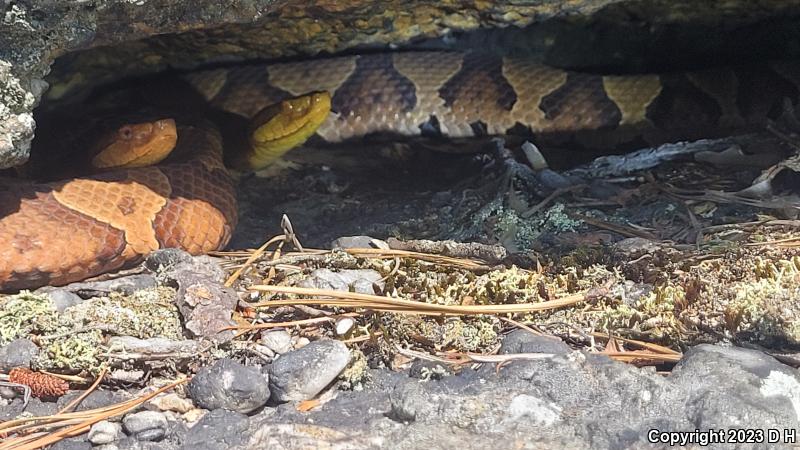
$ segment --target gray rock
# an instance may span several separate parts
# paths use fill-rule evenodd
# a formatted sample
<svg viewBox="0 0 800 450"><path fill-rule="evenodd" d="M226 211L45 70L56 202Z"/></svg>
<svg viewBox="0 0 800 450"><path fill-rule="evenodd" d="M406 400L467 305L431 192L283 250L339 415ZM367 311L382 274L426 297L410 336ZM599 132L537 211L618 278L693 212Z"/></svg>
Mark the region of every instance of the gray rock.
<svg viewBox="0 0 800 450"><path fill-rule="evenodd" d="M261 344L278 354L285 353L292 350L292 341L291 336L286 330L264 330L261 334Z"/></svg>
<svg viewBox="0 0 800 450"><path fill-rule="evenodd" d="M520 394L511 399L507 413L507 417L509 421L515 421L524 420L530 423L543 427L549 427L562 420L562 412L561 408L539 397L525 394Z"/></svg>
<svg viewBox="0 0 800 450"><path fill-rule="evenodd" d="M54 415L58 410L57 406L55 402L44 402L37 398L31 398L26 406L24 411L29 414L33 416L43 416Z"/></svg>
<svg viewBox="0 0 800 450"><path fill-rule="evenodd" d="M98 445L111 443L119 439L123 430L119 423L103 420L93 425L88 434L88 440L93 444Z"/></svg>
<svg viewBox="0 0 800 450"><path fill-rule="evenodd" d="M156 441L162 439L166 434L168 427L168 423L166 417L162 412L154 411L143 411L129 414L124 417L122 422L127 434L141 441Z"/></svg>
<svg viewBox="0 0 800 450"><path fill-rule="evenodd" d="M92 445L88 442L79 438L69 438L57 442L50 447L51 450L92 450Z"/></svg>
<svg viewBox="0 0 800 450"><path fill-rule="evenodd" d="M130 336L112 336L108 342L108 347L117 351L124 351L140 353L181 353L189 355L198 352L202 345L197 341L191 340L174 341L166 338L155 338L141 339Z"/></svg>
<svg viewBox="0 0 800 450"><path fill-rule="evenodd" d="M16 398L21 394L21 390L19 388L11 386L0 386L0 398L7 400L12 400Z"/></svg>
<svg viewBox="0 0 800 450"><path fill-rule="evenodd" d="M92 448L95 450L119 450L117 443L111 443L107 444L97 445Z"/></svg>
<svg viewBox="0 0 800 450"><path fill-rule="evenodd" d="M23 405L23 401L20 394L15 389L8 398L12 398L10 402L0 401L0 423L13 419L22 414L24 410ZM18 397L14 398L13 397L18 395Z"/></svg>
<svg viewBox="0 0 800 450"><path fill-rule="evenodd" d="M130 400L131 396L124 391L94 390L75 407L75 411L82 411L104 407ZM83 391L71 391L58 399L56 403L60 410L79 396L83 394Z"/></svg>
<svg viewBox="0 0 800 450"><path fill-rule="evenodd" d="M237 325L232 318L233 311L238 301L238 296L234 290L212 281L207 278L195 277L192 281L192 276L186 275L181 278L176 303L184 319L184 327L196 337L202 337L219 342L225 342L233 338L235 331L231 330L220 332L223 328Z"/></svg>
<svg viewBox="0 0 800 450"><path fill-rule="evenodd" d="M193 256L184 250L173 248L169 248L167 249L162 249L151 252L146 258L143 265L149 270L153 272L168 272L174 269L177 265L182 264L191 263Z"/></svg>
<svg viewBox="0 0 800 450"><path fill-rule="evenodd" d="M176 287L180 284L182 277L192 274L196 277L202 277L220 283L225 280L225 272L221 267L217 259L206 255L194 256L187 260L183 258L187 252L175 251L167 255L152 259L151 264L157 265L157 269L151 269L158 273L162 279Z"/></svg>
<svg viewBox="0 0 800 450"><path fill-rule="evenodd" d="M63 312L68 308L77 305L84 301L84 299L74 293L64 289L54 289L47 292L54 306L59 313ZM38 292L42 290L37 290Z"/></svg>
<svg viewBox="0 0 800 450"><path fill-rule="evenodd" d="M28 339L19 338L11 341L6 345L0 348L0 371L7 372L11 369L17 367L29 367L32 360L38 355L39 351L38 346Z"/></svg>
<svg viewBox="0 0 800 450"><path fill-rule="evenodd" d="M378 271L368 269L356 270L347 269L335 271L325 268L315 270L305 279L297 284L302 287L343 291L355 292L367 294L376 294L373 285L378 285L382 290L385 282L381 281L382 276Z"/></svg>
<svg viewBox="0 0 800 450"><path fill-rule="evenodd" d="M409 369L408 373L410 377L415 378L429 380L437 380L453 373L447 365L434 361L427 361L418 359L414 361Z"/></svg>
<svg viewBox="0 0 800 450"><path fill-rule="evenodd" d="M187 261L180 252L158 253L165 256L158 258L154 257L150 264L158 266L160 271L158 277L167 285L177 289L176 303L183 318L185 328L197 337L202 337L219 342L226 342L236 334L231 330L220 332L221 328L237 325L232 319L232 313L238 301L238 296L234 290L223 285L224 272L215 259L206 256L194 257ZM175 265L162 266L173 260Z"/></svg>
<svg viewBox="0 0 800 450"><path fill-rule="evenodd" d="M216 409L209 412L198 421L193 427L188 430L183 447L186 450L213 450L227 448L242 444L247 441L250 424L250 419L245 415L238 412L221 409Z"/></svg>
<svg viewBox="0 0 800 450"><path fill-rule="evenodd" d="M413 382L407 382L397 387L393 392L391 398L391 410L388 416L394 419L407 422L412 422L416 420L418 412L418 407L427 403L425 399L427 394L421 384Z"/></svg>
<svg viewBox="0 0 800 450"><path fill-rule="evenodd" d="M332 241L330 245L330 249L339 249L362 248L376 248L372 243L374 241L382 242L383 241L364 235L359 235L357 236L348 236L340 237Z"/></svg>
<svg viewBox="0 0 800 450"><path fill-rule="evenodd" d="M119 450L176 450L180 447L174 443L161 441L160 442L142 441L132 437L125 437L116 443L116 448Z"/></svg>
<svg viewBox="0 0 800 450"><path fill-rule="evenodd" d="M265 405L270 396L270 389L268 383L268 377L255 368L248 367L229 359L221 359L211 366L200 369L188 385L188 394L198 406L210 410L222 408L243 413L249 413Z"/></svg>
<svg viewBox="0 0 800 450"><path fill-rule="evenodd" d="M758 424L757 428L800 428L800 377L795 370L758 351L740 348L705 345L699 345L689 350L668 377L680 391L688 407L688 416L694 425L701 429L735 428L743 423Z"/></svg>
<svg viewBox="0 0 800 450"><path fill-rule="evenodd" d="M149 274L137 274L128 276L106 280L99 281L81 282L73 283L59 288L47 287L40 288L36 292L41 292L48 293L53 299L53 293L62 292L66 291L85 299L93 297L106 295L111 292L118 292L126 295L130 295L136 291L143 289L151 288L156 286L156 278ZM67 299L63 298L59 300L67 303L71 301ZM54 294L60 296L64 296L63 292L62 294Z"/></svg>
<svg viewBox="0 0 800 450"><path fill-rule="evenodd" d="M35 123L33 117L32 110L37 101L37 96L24 87L27 84L24 79L20 79L13 73L12 65L2 59L0 61L0 97L3 101L0 111L0 169L7 168L17 165L27 160L31 142L34 136Z"/></svg>
<svg viewBox="0 0 800 450"><path fill-rule="evenodd" d="M570 347L558 338L547 336L537 336L525 330L516 330L508 334L503 340L498 353L503 354L530 353L540 353L563 354L573 351Z"/></svg>
<svg viewBox="0 0 800 450"><path fill-rule="evenodd" d="M338 341L326 339L312 342L304 347L282 355L270 365L268 370L270 375L269 382L273 395L273 399L280 402L309 400L314 397L333 381L344 369L350 361L351 355L346 345Z"/></svg>

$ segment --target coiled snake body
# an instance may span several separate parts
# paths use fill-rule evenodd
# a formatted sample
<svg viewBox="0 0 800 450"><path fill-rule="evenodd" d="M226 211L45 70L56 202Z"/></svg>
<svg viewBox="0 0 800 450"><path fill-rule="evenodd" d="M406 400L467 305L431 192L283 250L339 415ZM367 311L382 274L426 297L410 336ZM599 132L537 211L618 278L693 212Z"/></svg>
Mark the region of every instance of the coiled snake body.
<svg viewBox="0 0 800 450"><path fill-rule="evenodd" d="M311 136L318 142L336 143L369 135L408 136L428 135L461 138L524 133L545 143L552 142L578 147L612 147L621 143L649 143L693 138L762 126L767 118L779 112L784 98L797 102L800 85L800 65L792 63L769 64L754 68L659 75L607 76L567 72L526 61L476 53L435 52L412 52L348 56L291 63L246 65L190 72L181 78L213 108L254 121L277 120L266 130L254 126L249 138L250 148L234 161L247 168L262 167ZM11 291L50 284L61 285L133 264L155 248L178 247L197 254L225 247L237 222L233 183L222 163L223 140L213 127L188 126L178 129L178 154L191 155L175 162L168 160L149 167L127 167L104 173L43 184L0 179L0 291ZM310 119L279 102L313 92L330 92L330 113Z"/></svg>

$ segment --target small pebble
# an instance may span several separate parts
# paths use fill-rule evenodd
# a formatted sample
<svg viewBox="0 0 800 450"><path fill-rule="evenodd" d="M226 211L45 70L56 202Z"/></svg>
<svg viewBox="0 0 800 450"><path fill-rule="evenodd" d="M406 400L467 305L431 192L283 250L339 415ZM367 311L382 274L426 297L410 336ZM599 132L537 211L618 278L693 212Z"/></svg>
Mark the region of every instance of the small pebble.
<svg viewBox="0 0 800 450"><path fill-rule="evenodd" d="M84 301L81 297L74 293L64 289L55 289L47 293L57 312L61 313L70 307L81 303Z"/></svg>
<svg viewBox="0 0 800 450"><path fill-rule="evenodd" d="M335 330L338 336L343 336L350 332L353 328L355 324L355 320L350 317L346 317L339 319L336 323Z"/></svg>
<svg viewBox="0 0 800 450"><path fill-rule="evenodd" d="M123 420L123 425L128 434L139 440L148 441L154 441L163 438L166 434L168 426L167 420L163 413L155 411L143 411L126 415Z"/></svg>
<svg viewBox="0 0 800 450"><path fill-rule="evenodd" d="M330 245L332 249L366 248L376 248L373 242L379 243L380 242L384 242L368 236L360 235L358 236L348 236L340 237L332 241Z"/></svg>
<svg viewBox="0 0 800 450"><path fill-rule="evenodd" d="M22 395L21 389L16 388L9 386L0 386L0 398L7 400L15 399L18 395Z"/></svg>
<svg viewBox="0 0 800 450"><path fill-rule="evenodd" d="M230 359L221 359L211 366L200 369L197 374L188 385L188 394L198 406L211 410L221 408L242 413L249 413L265 405L270 396L270 392L267 375L262 373L256 368L248 367Z"/></svg>
<svg viewBox="0 0 800 450"><path fill-rule="evenodd" d="M20 338L13 340L6 345L0 348L0 371L7 372L11 369L17 367L30 367L30 362L39 354L39 347L31 341L27 339Z"/></svg>
<svg viewBox="0 0 800 450"><path fill-rule="evenodd" d="M334 380L344 369L350 361L351 355L346 345L340 341L325 339L310 343L302 348L285 354L278 358L268 369L270 375L269 382L273 397L277 401L299 401L312 399Z"/></svg>
<svg viewBox="0 0 800 450"><path fill-rule="evenodd" d="M292 337L286 330L268 330L261 333L261 344L278 354L285 353L292 350Z"/></svg>
<svg viewBox="0 0 800 450"><path fill-rule="evenodd" d="M200 408L195 408L183 414L183 419L190 424L199 421L207 412L207 410Z"/></svg>
<svg viewBox="0 0 800 450"><path fill-rule="evenodd" d="M534 353L567 354L573 351L571 348L561 340L557 338L549 336L537 336L525 330L515 330L506 336L503 340L498 354Z"/></svg>
<svg viewBox="0 0 800 450"><path fill-rule="evenodd" d="M308 345L311 341L307 338L305 337L301 337L297 339L296 340L294 346L295 349L299 349L304 347Z"/></svg>
<svg viewBox="0 0 800 450"><path fill-rule="evenodd" d="M301 281L297 286L304 287L333 290L371 294L375 294L374 284L383 289L385 283L382 280L382 276L378 271L367 269L344 269L335 271L325 268L315 269L307 278Z"/></svg>
<svg viewBox="0 0 800 450"><path fill-rule="evenodd" d="M164 395L160 395L149 402L162 411L172 411L180 413L185 413L194 408L194 406L191 400L184 398L175 393L169 393Z"/></svg>
<svg viewBox="0 0 800 450"><path fill-rule="evenodd" d="M121 426L119 423L103 420L93 425L88 434L88 440L95 445L108 444L117 440L122 432Z"/></svg>

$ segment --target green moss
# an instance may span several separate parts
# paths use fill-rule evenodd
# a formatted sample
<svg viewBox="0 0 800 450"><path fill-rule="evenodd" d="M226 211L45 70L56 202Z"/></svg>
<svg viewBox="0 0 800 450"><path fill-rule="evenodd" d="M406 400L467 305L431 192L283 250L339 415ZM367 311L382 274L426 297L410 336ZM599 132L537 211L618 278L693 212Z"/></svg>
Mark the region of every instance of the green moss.
<svg viewBox="0 0 800 450"><path fill-rule="evenodd" d="M339 376L340 382L341 380L340 388L344 390L359 390L363 389L364 384L368 382L370 378L368 368L368 361L366 356L360 349L353 349L350 351L351 355L351 360L349 364Z"/></svg>
<svg viewBox="0 0 800 450"><path fill-rule="evenodd" d="M44 347L43 352L39 354L35 362L36 366L46 368L53 368L79 370L86 370L95 374L100 368L101 346L103 340L102 333L98 330L90 330L53 340L51 344Z"/></svg>
<svg viewBox="0 0 800 450"><path fill-rule="evenodd" d="M731 287L732 297L725 310L725 320L728 330L732 333L745 336L763 343L800 345L800 318L793 307L800 293L800 257L796 256L789 259L770 260L756 257L753 264L756 281L734 283Z"/></svg>
<svg viewBox="0 0 800 450"><path fill-rule="evenodd" d="M495 346L499 340L498 332L502 326L498 318L491 316L479 316L449 317L445 319L399 314L385 314L383 318L383 328L387 338L391 341L399 341L408 346L422 346L440 351L475 352L485 351Z"/></svg>
<svg viewBox="0 0 800 450"><path fill-rule="evenodd" d="M0 345L4 345L14 339L27 336L33 333L52 331L56 329L57 313L48 295L33 294L27 291L23 291L19 294L5 297L0 300Z"/></svg>
<svg viewBox="0 0 800 450"><path fill-rule="evenodd" d="M676 315L677 305L685 303L685 293L681 287L669 285L658 286L650 293L634 300L630 304L613 302L605 304L603 308L588 313L589 317L594 317L599 328L605 330L626 330L640 336L646 336L653 341L661 341L678 339L684 332L684 326Z"/></svg>
<svg viewBox="0 0 800 450"><path fill-rule="evenodd" d="M105 334L127 335L140 338L163 337L176 340L183 338L179 315L174 303L175 291L169 287L139 290L130 296L114 293L106 297L95 297L68 308L60 316L55 310L48 295L36 295L26 292L3 298L0 313L0 342L5 343L17 337L31 337L38 341L42 349L33 365L41 369L65 369L98 371L102 360L102 346Z"/></svg>
<svg viewBox="0 0 800 450"><path fill-rule="evenodd" d="M175 292L172 288L160 287L138 291L129 296L113 293L107 297L97 297L70 308L64 312L63 319L77 325L100 325L114 330L118 335L128 335L143 339L155 337L163 337L171 339L183 339L178 310L174 304Z"/></svg>
<svg viewBox="0 0 800 450"><path fill-rule="evenodd" d="M477 304L502 304L525 303L541 301L538 294L538 285L542 277L534 272L525 270L513 266L507 269L492 271L477 278L469 292Z"/></svg>

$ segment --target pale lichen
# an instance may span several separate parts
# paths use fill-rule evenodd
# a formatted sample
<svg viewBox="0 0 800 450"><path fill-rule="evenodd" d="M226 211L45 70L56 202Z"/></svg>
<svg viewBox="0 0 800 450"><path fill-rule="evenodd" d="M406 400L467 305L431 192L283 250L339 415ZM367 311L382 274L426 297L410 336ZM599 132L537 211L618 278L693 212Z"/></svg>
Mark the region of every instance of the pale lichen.
<svg viewBox="0 0 800 450"><path fill-rule="evenodd" d="M48 295L34 294L24 290L20 294L5 297L0 300L0 345L4 345L14 339L27 336L32 333L54 331L57 326L57 313Z"/></svg>
<svg viewBox="0 0 800 450"><path fill-rule="evenodd" d="M183 339L178 310L174 304L175 292L172 288L159 287L155 288L139 290L128 296L117 293L112 293L107 297L96 297L66 310L63 315L63 319L76 324L101 326L114 329L117 334L133 336L139 338L163 337L173 339Z"/></svg>
<svg viewBox="0 0 800 450"><path fill-rule="evenodd" d="M0 345L19 337L34 339L40 345L41 351L33 362L34 367L42 369L62 369L85 370L96 373L101 365L104 335L109 333L132 336L140 338L163 337L171 339L182 339L182 330L177 309L174 304L175 290L170 288L142 289L130 295L113 293L106 297L96 297L79 303L68 308L61 314L57 313L48 295L24 292L1 299L0 320Z"/></svg>
<svg viewBox="0 0 800 450"><path fill-rule="evenodd" d="M368 368L368 361L366 356L360 349L351 349L351 360L349 364L339 376L340 384L340 388L344 390L362 390L364 386L370 379Z"/></svg>

